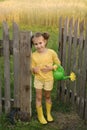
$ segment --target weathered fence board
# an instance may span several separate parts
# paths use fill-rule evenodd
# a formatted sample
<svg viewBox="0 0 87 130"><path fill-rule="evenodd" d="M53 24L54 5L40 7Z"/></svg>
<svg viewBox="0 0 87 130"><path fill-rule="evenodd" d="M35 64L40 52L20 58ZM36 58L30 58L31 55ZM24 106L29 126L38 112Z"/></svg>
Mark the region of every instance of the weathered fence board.
<svg viewBox="0 0 87 130"><path fill-rule="evenodd" d="M66 48L67 44L66 46L67 36L67 32L68 34L67 29L68 25L67 27L67 21L68 19L66 17L64 25L64 29L63 33L64 37L63 39L64 41L63 47L63 51L62 55L63 53L62 58L62 64L65 69L66 67ZM67 98L64 97L66 85L66 81L62 81L61 83L62 89L62 93L63 91L62 96L62 101L63 101Z"/></svg>
<svg viewBox="0 0 87 130"><path fill-rule="evenodd" d="M30 114L31 112L30 113L31 109L30 111L31 106L30 97L30 88L31 90L30 86L31 88L30 84L31 86L30 79L31 75L30 70L30 58L31 52L30 47L31 49L30 45L31 47L30 40L30 34L32 33L26 32L20 32L20 42L19 46L20 50L20 84L19 82L20 86L20 91L19 89L20 97L20 106L21 110L26 112Z"/></svg>
<svg viewBox="0 0 87 130"><path fill-rule="evenodd" d="M10 110L10 67L9 52L9 34L8 27L6 22L3 22L3 48L4 52L3 50L4 54L4 79L5 83L4 81L5 85L5 111L7 114Z"/></svg>
<svg viewBox="0 0 87 130"><path fill-rule="evenodd" d="M66 61L67 59L67 64L66 68L68 76L70 74L71 62L71 58L72 44L72 35L73 31L72 33L73 24L73 20L71 17L71 20L69 22L69 27L68 36L69 36L67 40L67 46L68 50L67 53L67 57ZM67 93L66 91L67 99L66 98L67 102L71 102L70 99L71 101L70 95L71 97L70 93L71 94L70 92L72 92L70 87L70 83L68 79L66 83L67 89Z"/></svg>
<svg viewBox="0 0 87 130"><path fill-rule="evenodd" d="M19 29L16 23L13 23L13 55L14 69L14 106L19 107L20 107L19 94L19 90L20 86L19 81L19 76L20 70L19 72L20 68L20 67L19 63L20 65L19 61L20 63L19 58Z"/></svg>
<svg viewBox="0 0 87 130"><path fill-rule="evenodd" d="M73 39L72 44L71 52L71 56L70 63L71 61L70 66L71 66L69 71L71 72L72 71L76 73L77 68L76 70L77 67L76 63L78 62L76 62L77 56L77 48L76 50L77 46L77 35L78 31L77 33L78 27L78 20L77 20L74 25L72 29L72 32L74 27L74 32L72 34ZM71 101L74 107L75 105L74 106L75 101L74 103L76 91L76 81L73 82L70 82L71 92L72 92L71 95ZM74 34L74 38L73 36Z"/></svg>
<svg viewBox="0 0 87 130"><path fill-rule="evenodd" d="M83 92L84 86L83 77L82 73L83 75L83 50L84 52L83 47L83 40L84 36L83 31L80 27L80 32L79 45L79 56L78 60L79 58L78 62L79 76L79 83L78 84L79 88L80 92L79 90L80 94L80 100L79 109L79 113L81 116L82 117L83 117L84 103L84 94L82 94ZM80 26L81 26L81 25L80 24Z"/></svg>

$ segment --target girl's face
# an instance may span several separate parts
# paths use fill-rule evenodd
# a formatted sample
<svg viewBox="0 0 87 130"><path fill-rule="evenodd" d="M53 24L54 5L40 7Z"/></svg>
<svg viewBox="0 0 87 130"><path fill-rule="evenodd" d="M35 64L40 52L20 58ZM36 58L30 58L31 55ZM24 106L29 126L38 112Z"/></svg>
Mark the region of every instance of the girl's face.
<svg viewBox="0 0 87 130"><path fill-rule="evenodd" d="M33 43L36 50L40 53L44 52L45 50L46 45L47 41L42 37L44 36L39 36L41 37L34 37L33 39Z"/></svg>

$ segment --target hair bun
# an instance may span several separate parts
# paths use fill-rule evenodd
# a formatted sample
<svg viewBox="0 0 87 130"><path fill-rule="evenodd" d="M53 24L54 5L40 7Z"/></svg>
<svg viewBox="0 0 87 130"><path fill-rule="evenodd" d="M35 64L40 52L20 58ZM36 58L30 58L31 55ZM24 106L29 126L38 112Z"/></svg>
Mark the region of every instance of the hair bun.
<svg viewBox="0 0 87 130"><path fill-rule="evenodd" d="M48 40L50 35L49 34L48 32L45 32L41 35L45 38L44 39Z"/></svg>

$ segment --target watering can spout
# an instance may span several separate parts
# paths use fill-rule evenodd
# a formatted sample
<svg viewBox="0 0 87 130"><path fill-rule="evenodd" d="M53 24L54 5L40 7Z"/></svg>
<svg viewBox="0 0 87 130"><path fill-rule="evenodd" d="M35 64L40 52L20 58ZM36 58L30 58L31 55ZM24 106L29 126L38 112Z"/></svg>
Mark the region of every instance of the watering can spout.
<svg viewBox="0 0 87 130"><path fill-rule="evenodd" d="M68 76L65 75L64 69L60 64L57 69L54 71L53 70L53 75L55 80L63 80L70 79L72 81L76 80L76 76L74 72L70 72L72 73Z"/></svg>
<svg viewBox="0 0 87 130"><path fill-rule="evenodd" d="M69 79L71 77L69 76L65 76L64 75L63 80Z"/></svg>

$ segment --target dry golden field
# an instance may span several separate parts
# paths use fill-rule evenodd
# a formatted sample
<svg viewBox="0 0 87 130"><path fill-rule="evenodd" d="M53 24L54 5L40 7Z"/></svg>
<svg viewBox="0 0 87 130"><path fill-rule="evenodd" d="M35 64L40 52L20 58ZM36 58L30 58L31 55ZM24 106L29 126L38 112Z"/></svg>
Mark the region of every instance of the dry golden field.
<svg viewBox="0 0 87 130"><path fill-rule="evenodd" d="M4 20L9 21L7 22L12 22L13 20L20 24L35 25L44 25L50 26L57 25L58 23L58 19L61 15L62 16L65 18L66 16L71 17L82 19L86 19L87 13L87 0L0 0L0 23Z"/></svg>

